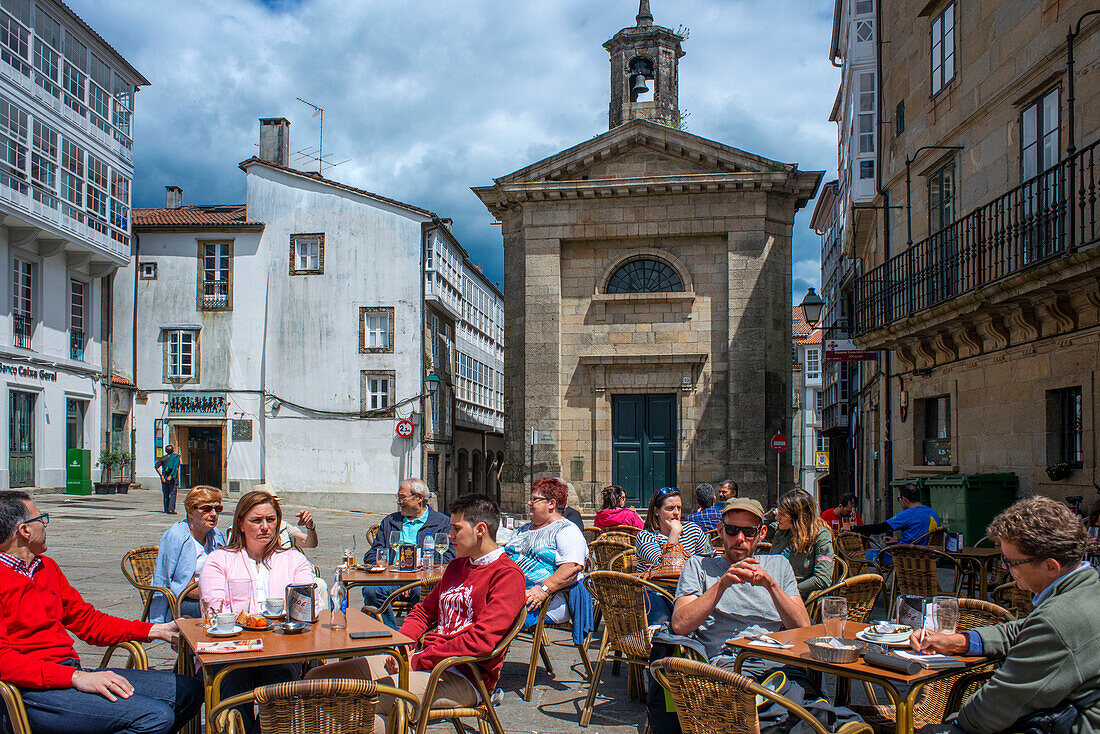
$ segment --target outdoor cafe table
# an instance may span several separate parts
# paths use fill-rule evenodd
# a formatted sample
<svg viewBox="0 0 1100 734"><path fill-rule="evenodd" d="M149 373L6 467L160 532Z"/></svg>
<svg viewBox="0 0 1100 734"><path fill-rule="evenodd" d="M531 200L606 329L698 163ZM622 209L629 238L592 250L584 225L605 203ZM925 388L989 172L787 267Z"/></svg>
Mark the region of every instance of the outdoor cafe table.
<svg viewBox="0 0 1100 734"><path fill-rule="evenodd" d="M414 570L403 571L393 567L388 567L385 571L378 573L373 573L362 570L346 570L342 576L346 589L362 586L403 586L410 583L425 580L443 573L444 567L439 567L432 569L422 568Z"/></svg>
<svg viewBox="0 0 1100 734"><path fill-rule="evenodd" d="M225 640L208 635L199 619L178 619L180 630L179 659L181 672L193 672L193 663L195 656L202 663L208 731L213 731L213 722L209 715L221 699L220 687L225 676L231 671L243 668L288 663L304 662L314 659L346 658L386 652L395 655L399 664L399 683L401 688L408 689L408 665L398 647L411 643L410 639L357 610L349 608L347 614L347 628L343 630L331 630L328 611L321 612L317 622L304 632L287 636L273 630L261 631L246 630L229 640L260 638L264 645L264 650L225 654L196 654L198 643ZM390 633L384 637L361 639L349 638L350 632L383 630Z"/></svg>
<svg viewBox="0 0 1100 734"><path fill-rule="evenodd" d="M978 599L987 601L988 589L988 578L990 567L1000 556L1000 549L991 547L964 547L949 554L956 557L964 566L969 564L975 567L979 579Z"/></svg>
<svg viewBox="0 0 1100 734"><path fill-rule="evenodd" d="M967 667L942 670L923 670L914 676L866 664L862 659L854 663L844 664L819 662L811 657L805 640L816 637L825 636L824 624L782 631L769 634L774 639L794 647L782 649L748 644L750 640L735 640L731 643L738 649L734 668L739 673L745 658L759 658L835 675L839 678L860 680L883 686L896 709L896 733L901 734L912 734L914 728L912 712L921 690L927 684L974 669L988 662L985 657L961 657ZM869 626L848 621L843 636L854 639L856 632ZM900 691L909 688L906 696Z"/></svg>

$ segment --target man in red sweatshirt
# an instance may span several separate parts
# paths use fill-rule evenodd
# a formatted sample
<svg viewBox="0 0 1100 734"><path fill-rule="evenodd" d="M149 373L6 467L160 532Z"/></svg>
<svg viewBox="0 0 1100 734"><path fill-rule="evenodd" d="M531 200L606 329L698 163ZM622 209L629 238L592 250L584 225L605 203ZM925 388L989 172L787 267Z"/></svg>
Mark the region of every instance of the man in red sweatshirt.
<svg viewBox="0 0 1100 734"><path fill-rule="evenodd" d="M432 667L444 658L457 655L482 656L493 650L525 609L525 583L523 572L495 542L501 514L497 504L486 495L475 494L460 497L450 505L450 543L455 555L435 588L409 612L399 632L419 642L410 657L410 678L408 690L418 696L423 696ZM379 655L334 663L311 670L307 678L365 678L396 686L397 663L391 656ZM460 670L450 669L440 679L433 703L445 707L466 707L478 704L481 698L472 682ZM504 654L477 665L490 691L498 680ZM385 716L392 706L392 699L380 696L379 711ZM378 719L374 730L382 732L383 721Z"/></svg>
<svg viewBox="0 0 1100 734"><path fill-rule="evenodd" d="M112 617L93 609L68 582L55 561L45 555L48 514L40 513L28 492L0 491L0 679L20 688L32 729L39 734L172 734L197 713L203 699L201 684L195 679L160 671L82 669L68 632L93 645L106 646L124 641L175 640L179 632L176 622L155 625Z"/></svg>

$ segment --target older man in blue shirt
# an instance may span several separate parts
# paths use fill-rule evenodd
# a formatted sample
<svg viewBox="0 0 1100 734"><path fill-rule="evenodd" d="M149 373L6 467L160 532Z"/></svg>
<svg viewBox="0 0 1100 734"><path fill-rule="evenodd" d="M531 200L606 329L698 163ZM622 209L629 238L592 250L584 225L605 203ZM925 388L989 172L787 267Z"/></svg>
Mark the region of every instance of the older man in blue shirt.
<svg viewBox="0 0 1100 734"><path fill-rule="evenodd" d="M385 564L387 560L389 535L391 531L399 531L402 544L410 543L422 548L424 539L430 534L441 532L447 533L450 529L450 518L445 514L435 511L428 506L429 491L425 482L418 478L409 478L400 483L397 495L398 510L384 518L370 548L364 555L364 565L368 567L377 564ZM364 605L378 607L398 586L367 586L363 588ZM382 617L384 623L397 630L398 624L388 607ZM453 559L453 550L449 548L442 558L444 565ZM412 591L409 600L413 602L419 601L419 591Z"/></svg>

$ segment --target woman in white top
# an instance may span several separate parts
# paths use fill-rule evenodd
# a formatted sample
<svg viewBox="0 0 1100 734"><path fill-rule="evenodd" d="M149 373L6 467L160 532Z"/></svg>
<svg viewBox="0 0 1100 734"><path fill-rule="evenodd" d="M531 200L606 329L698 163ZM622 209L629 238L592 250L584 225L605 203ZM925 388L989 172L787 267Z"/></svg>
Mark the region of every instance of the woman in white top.
<svg viewBox="0 0 1100 734"><path fill-rule="evenodd" d="M178 599L184 590L201 572L207 557L215 548L226 545L226 540L221 530L216 527L223 508L221 491L213 487L202 485L191 488L184 501L186 518L171 525L161 538L151 585L169 588ZM151 602L149 619L155 623L170 621L172 614L166 597L157 591ZM199 593L193 590L188 596L180 600L180 612L183 617L200 617Z"/></svg>

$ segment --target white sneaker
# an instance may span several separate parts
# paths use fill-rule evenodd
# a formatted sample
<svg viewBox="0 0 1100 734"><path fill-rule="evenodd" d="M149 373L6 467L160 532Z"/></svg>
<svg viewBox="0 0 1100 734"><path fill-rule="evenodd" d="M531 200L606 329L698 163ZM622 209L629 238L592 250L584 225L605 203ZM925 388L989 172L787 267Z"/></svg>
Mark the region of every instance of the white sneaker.
<svg viewBox="0 0 1100 734"><path fill-rule="evenodd" d="M502 704L504 699L504 692L500 689L496 689L491 695L491 703L494 707L498 706Z"/></svg>

